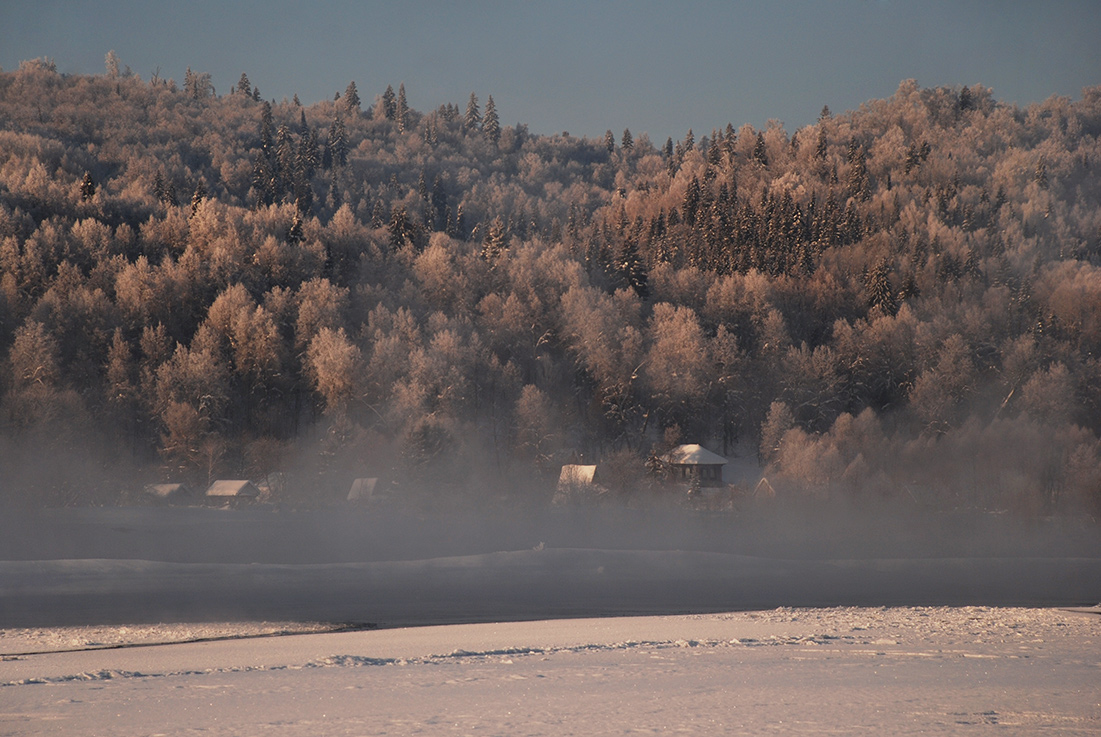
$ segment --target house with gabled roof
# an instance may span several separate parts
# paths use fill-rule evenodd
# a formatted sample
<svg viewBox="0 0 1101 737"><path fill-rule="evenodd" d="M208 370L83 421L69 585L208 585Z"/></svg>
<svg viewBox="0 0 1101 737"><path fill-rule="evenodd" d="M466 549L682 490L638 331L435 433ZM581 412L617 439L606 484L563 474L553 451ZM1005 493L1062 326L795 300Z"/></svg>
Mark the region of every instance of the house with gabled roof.
<svg viewBox="0 0 1101 737"><path fill-rule="evenodd" d="M697 444L688 444L675 447L660 458L668 481L690 483L697 482L700 487L717 487L723 485L722 470L728 460Z"/></svg>

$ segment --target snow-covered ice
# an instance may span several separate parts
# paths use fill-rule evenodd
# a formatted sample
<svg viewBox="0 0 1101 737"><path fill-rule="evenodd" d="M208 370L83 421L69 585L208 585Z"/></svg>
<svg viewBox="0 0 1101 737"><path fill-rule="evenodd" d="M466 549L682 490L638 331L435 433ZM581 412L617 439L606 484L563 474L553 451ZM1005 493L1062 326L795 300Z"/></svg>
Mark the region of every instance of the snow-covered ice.
<svg viewBox="0 0 1101 737"><path fill-rule="evenodd" d="M0 733L16 735L184 735L206 733L229 735L348 735L461 734L533 735L657 733L714 734L1097 734L1101 729L1101 616L1053 609L995 608L881 608L779 609L719 614L472 624L208 641L118 649L5 656L0 661ZM3 652L79 644L82 634L40 630L4 630L0 642ZM235 625L191 625L184 633L165 628L161 639L227 636ZM272 625L241 624L237 633L247 636L270 630Z"/></svg>

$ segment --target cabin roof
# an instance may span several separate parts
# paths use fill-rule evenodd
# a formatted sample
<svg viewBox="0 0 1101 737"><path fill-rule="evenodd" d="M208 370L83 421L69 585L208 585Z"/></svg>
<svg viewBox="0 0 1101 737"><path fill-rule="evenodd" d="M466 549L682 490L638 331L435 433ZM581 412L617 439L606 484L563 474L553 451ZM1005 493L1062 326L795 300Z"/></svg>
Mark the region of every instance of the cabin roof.
<svg viewBox="0 0 1101 737"><path fill-rule="evenodd" d="M665 462L672 465L723 465L727 463L726 459L697 444L686 444L674 448L661 459Z"/></svg>
<svg viewBox="0 0 1101 737"><path fill-rule="evenodd" d="M259 495L259 489L248 480L217 480L206 490L206 496L211 497L255 497Z"/></svg>
<svg viewBox="0 0 1101 737"><path fill-rule="evenodd" d="M567 464L562 467L559 479L559 486L566 485L594 484L595 478L597 469L597 465L583 465Z"/></svg>
<svg viewBox="0 0 1101 737"><path fill-rule="evenodd" d="M171 497L186 495L190 493L189 487L183 483L163 483L146 485L144 492L148 495L164 499Z"/></svg>
<svg viewBox="0 0 1101 737"><path fill-rule="evenodd" d="M358 478L353 481L347 499L349 501L367 501L373 499L378 482L378 477L372 477L370 478Z"/></svg>

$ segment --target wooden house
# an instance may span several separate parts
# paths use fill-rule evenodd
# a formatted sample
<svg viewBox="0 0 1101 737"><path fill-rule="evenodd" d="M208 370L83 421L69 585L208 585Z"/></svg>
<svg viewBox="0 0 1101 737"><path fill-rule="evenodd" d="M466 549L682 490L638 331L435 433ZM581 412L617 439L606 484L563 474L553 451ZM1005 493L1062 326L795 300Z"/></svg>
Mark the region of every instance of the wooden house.
<svg viewBox="0 0 1101 737"><path fill-rule="evenodd" d="M722 470L727 460L696 443L675 447L661 458L667 480L674 482L697 483L701 487L717 487L723 485Z"/></svg>

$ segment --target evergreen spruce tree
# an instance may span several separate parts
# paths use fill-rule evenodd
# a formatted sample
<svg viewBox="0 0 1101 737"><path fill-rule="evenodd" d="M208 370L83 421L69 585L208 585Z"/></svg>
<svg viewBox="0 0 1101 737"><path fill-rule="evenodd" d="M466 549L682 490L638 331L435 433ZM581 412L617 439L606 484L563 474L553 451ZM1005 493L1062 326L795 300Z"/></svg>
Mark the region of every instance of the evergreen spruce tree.
<svg viewBox="0 0 1101 737"><path fill-rule="evenodd" d="M612 131L610 129L606 131L604 138L604 144L605 148L609 153L613 153L615 150L615 137Z"/></svg>
<svg viewBox="0 0 1101 737"><path fill-rule="evenodd" d="M881 259L865 277L865 285L868 308L879 308L889 315L894 315L898 309L897 301L888 276L888 266L885 260Z"/></svg>
<svg viewBox="0 0 1101 737"><path fill-rule="evenodd" d="M399 84L399 89L396 101L395 113L395 117L398 127L399 133L404 133L408 124L409 108L407 102L404 84Z"/></svg>
<svg viewBox="0 0 1101 737"><path fill-rule="evenodd" d="M251 85L246 73L242 72L241 76L236 87L236 91L248 97L251 97L252 91Z"/></svg>
<svg viewBox="0 0 1101 737"><path fill-rule="evenodd" d="M292 222L287 233L287 242L294 245L301 243L304 238L303 223L301 215L301 209L296 209Z"/></svg>
<svg viewBox="0 0 1101 737"><path fill-rule="evenodd" d="M482 125L483 133L487 140L495 144L499 142L501 131L494 101L491 94L487 100Z"/></svg>
<svg viewBox="0 0 1101 737"><path fill-rule="evenodd" d="M974 109L974 103L972 94L970 88L965 85L960 91L958 102L958 108L961 113Z"/></svg>
<svg viewBox="0 0 1101 737"><path fill-rule="evenodd" d="M768 161L767 152L762 133L758 132L756 136L756 141L754 146L753 157L761 166L768 166Z"/></svg>
<svg viewBox="0 0 1101 737"><path fill-rule="evenodd" d="M347 161L347 146L345 128L341 117L337 117L330 126L325 153L325 167L340 167L345 165Z"/></svg>
<svg viewBox="0 0 1101 737"><path fill-rule="evenodd" d="M351 81L345 91L343 98L345 108L352 113L357 113L360 109L361 101L354 81Z"/></svg>
<svg viewBox="0 0 1101 737"><path fill-rule="evenodd" d="M197 183L192 195L191 202L191 216L195 215L202 202L207 196L207 190L203 181L199 180Z"/></svg>
<svg viewBox="0 0 1101 737"><path fill-rule="evenodd" d="M629 237L623 240L620 249L617 266L622 278L630 288L634 290L641 299L645 300L649 297L648 278L648 271L644 262L640 255L634 239Z"/></svg>
<svg viewBox="0 0 1101 737"><path fill-rule="evenodd" d="M634 145L633 138L629 129L624 129L621 139L621 148L626 151L631 151Z"/></svg>
<svg viewBox="0 0 1101 737"><path fill-rule="evenodd" d="M385 119L393 121L396 117L397 113L397 108L396 97L391 85L388 85L382 96L381 101L382 112Z"/></svg>
<svg viewBox="0 0 1101 737"><path fill-rule="evenodd" d="M484 259L492 265L493 265L506 248L506 228L502 219L498 214L490 224L483 245L482 254Z"/></svg>
<svg viewBox="0 0 1101 737"><path fill-rule="evenodd" d="M82 201L87 201L93 198L96 192L96 186L89 172L86 172L81 182L80 189L81 197Z"/></svg>
<svg viewBox="0 0 1101 737"><path fill-rule="evenodd" d="M263 101L261 109L261 118L259 135L260 139L260 148L265 155L272 155L274 148L274 134L272 109L270 103Z"/></svg>
<svg viewBox="0 0 1101 737"><path fill-rule="evenodd" d="M464 121L465 128L469 131L477 130L481 124L481 116L477 96L472 91L467 106Z"/></svg>

